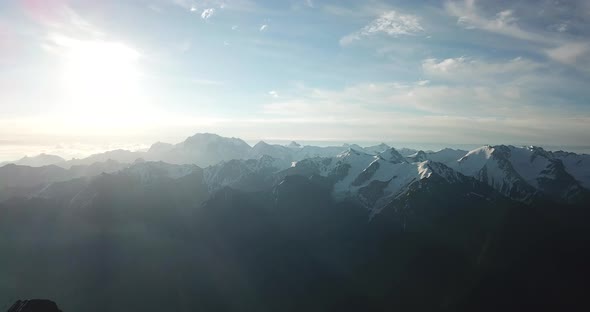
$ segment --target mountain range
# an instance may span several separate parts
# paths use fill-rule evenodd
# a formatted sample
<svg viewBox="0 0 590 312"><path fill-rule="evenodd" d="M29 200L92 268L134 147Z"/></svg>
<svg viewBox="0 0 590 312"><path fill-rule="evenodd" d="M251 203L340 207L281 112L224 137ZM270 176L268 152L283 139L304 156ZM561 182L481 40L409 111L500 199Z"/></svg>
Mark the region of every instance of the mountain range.
<svg viewBox="0 0 590 312"><path fill-rule="evenodd" d="M462 175L487 184L503 195L515 200L527 203L545 198L558 202L577 203L587 200L590 187L590 155L547 151L539 147L489 146L485 146L469 151L446 148L438 151L418 151L403 149L404 154L384 143L375 146L363 147L356 145L333 146L329 147L303 146L293 142L286 146L266 143L262 141L251 147L241 139L223 137L213 134L195 134L179 144L155 143L145 152L116 150L67 161L57 156L42 154L12 162L0 168L0 198L6 198L8 192L23 194L25 188L31 189L30 196L34 196L34 191L53 183L83 177L89 178L104 173L115 173L125 168L136 171L150 170L146 163L160 162L159 166L173 168L177 165L191 165L203 168L210 189L228 186L244 185L256 190L256 186L246 181L256 176L260 179L276 180L288 175L319 176L330 180L333 195L337 198L355 197L368 208L378 210L397 196L403 195L410 185L433 174L443 177L450 182L458 176Z"/></svg>
<svg viewBox="0 0 590 312"><path fill-rule="evenodd" d="M584 285L590 276L589 219L590 155L547 151L539 147L485 146L469 151L445 149L436 152L399 149L383 144L367 147L352 145L329 147L302 146L294 142L284 146L260 142L252 147L242 140L200 133L179 144L156 143L145 153L119 150L68 161L43 155L0 166L0 250L8 251L0 258L0 293L6 294L7 305L18 298L49 297L68 311L168 310L263 311L337 310L470 311L573 309L585 300Z"/></svg>

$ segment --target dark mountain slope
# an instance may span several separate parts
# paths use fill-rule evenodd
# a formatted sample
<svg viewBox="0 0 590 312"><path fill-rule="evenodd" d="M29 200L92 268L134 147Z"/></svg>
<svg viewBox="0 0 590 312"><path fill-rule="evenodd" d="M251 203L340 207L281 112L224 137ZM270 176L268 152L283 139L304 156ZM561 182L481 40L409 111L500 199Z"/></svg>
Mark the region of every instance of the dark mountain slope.
<svg viewBox="0 0 590 312"><path fill-rule="evenodd" d="M586 277L588 227L586 210L570 206L525 206L507 199L485 184L461 175L447 175L448 168L428 163L432 175L411 184L403 196L392 200L380 213L374 215L353 200L336 201L332 198L330 177L287 175L270 187L247 192L224 187L210 195L201 169L176 179L144 172L101 176L82 183L83 188L66 188L56 197L10 200L0 204L0 250L11 250L0 258L0 291L9 298L44 297L54 299L66 311L192 311L196 310L215 311L341 311L351 310L450 311L511 310L538 308L543 303L567 306L585 304L578 295Z"/></svg>

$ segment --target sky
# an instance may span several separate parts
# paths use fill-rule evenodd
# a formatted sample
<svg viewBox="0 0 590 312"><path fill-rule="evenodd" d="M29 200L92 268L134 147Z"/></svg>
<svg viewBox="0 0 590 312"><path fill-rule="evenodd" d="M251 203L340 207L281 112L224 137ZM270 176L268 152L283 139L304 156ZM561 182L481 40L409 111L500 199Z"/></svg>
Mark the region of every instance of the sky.
<svg viewBox="0 0 590 312"><path fill-rule="evenodd" d="M406 145L514 144L586 148L590 143L590 0L549 1L459 0L440 1L244 0L8 0L0 2L0 159L43 151L66 155L80 155L111 148L143 148L156 141L178 142L195 133L208 132L255 141L385 142Z"/></svg>

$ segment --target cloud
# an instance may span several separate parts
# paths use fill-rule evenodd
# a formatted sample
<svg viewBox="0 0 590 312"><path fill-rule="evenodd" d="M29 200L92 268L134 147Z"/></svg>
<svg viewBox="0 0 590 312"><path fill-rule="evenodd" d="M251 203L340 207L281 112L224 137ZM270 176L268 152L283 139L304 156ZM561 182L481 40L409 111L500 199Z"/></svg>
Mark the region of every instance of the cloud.
<svg viewBox="0 0 590 312"><path fill-rule="evenodd" d="M554 43L554 39L529 31L525 31L516 23L517 19L512 10L504 10L497 12L494 18L488 18L480 14L475 4L475 0L467 0L463 1L452 1L446 2L445 7L446 11L452 16L457 17L457 24L469 29L480 29L524 40L547 44Z"/></svg>
<svg viewBox="0 0 590 312"><path fill-rule="evenodd" d="M309 7L312 8L314 7L314 3L313 0L305 0L305 4Z"/></svg>
<svg viewBox="0 0 590 312"><path fill-rule="evenodd" d="M268 25L267 24L263 24L259 29L260 32L261 30L261 32L266 30L268 29Z"/></svg>
<svg viewBox="0 0 590 312"><path fill-rule="evenodd" d="M583 62L583 69L589 69L585 62L590 59L590 51L586 42L588 38L582 37L564 37L561 33L566 32L569 27L567 23L563 22L539 29L533 27L523 28L518 23L518 19L515 15L513 10L508 9L497 12L493 18L486 17L476 6L476 0L466 0L462 1L448 1L445 5L445 9L448 14L457 18L457 24L469 29L478 29L526 41L534 44L529 47L533 52L545 52L542 54L559 63L570 65L578 65Z"/></svg>
<svg viewBox="0 0 590 312"><path fill-rule="evenodd" d="M51 32L60 33L66 36L75 37L79 37L83 39L86 37L100 37L105 35L104 33L70 6L56 2L51 4L44 8L44 15L37 12L30 12L31 15L36 22L46 30Z"/></svg>
<svg viewBox="0 0 590 312"><path fill-rule="evenodd" d="M426 59L422 62L423 80L411 82L385 82L359 83L340 88L331 89L300 86L291 91L281 89L281 97L263 106L263 112L270 119L282 119L285 123L306 121L310 123L329 125L330 131L336 129L353 136L380 138L384 135L399 136L411 141L431 142L435 141L448 142L498 143L525 142L532 144L546 144L551 141L566 144L574 144L583 138L585 132L590 130L590 124L584 125L590 118L587 109L577 103L575 99L590 96L590 91L580 91L584 84L554 73L550 75L545 74L551 68L544 64L520 57L504 60L493 60L462 56L444 59ZM319 136L338 135L317 129ZM572 97L562 97L561 93L568 93Z"/></svg>
<svg viewBox="0 0 590 312"><path fill-rule="evenodd" d="M268 92L268 93L271 97L276 98L280 97L279 96L277 92L273 90L271 91Z"/></svg>
<svg viewBox="0 0 590 312"><path fill-rule="evenodd" d="M386 34L390 36L397 37L403 35L412 35L424 31L423 27L420 25L418 16L406 14L401 14L395 11L388 11L383 13L376 19L371 22L360 30L345 36L340 39L340 45L347 45L362 38L378 34Z"/></svg>
<svg viewBox="0 0 590 312"><path fill-rule="evenodd" d="M550 108L539 103L540 95L533 97L525 90L519 90L508 85L480 86L475 87L422 84L410 84L390 83L362 83L339 89L323 89L300 87L292 92L282 91L282 96L263 106L264 121L280 120L282 124L306 124L303 135L315 135L323 137L339 137L343 139L380 139L388 136L390 140L403 140L416 142L485 143L495 142L500 143L520 142L534 144L546 144L551 141L566 144L576 144L590 129L590 115L560 108Z"/></svg>
<svg viewBox="0 0 590 312"><path fill-rule="evenodd" d="M204 10L203 11L201 15L201 19L202 18L206 20L213 16L215 13L215 8L208 8Z"/></svg>
<svg viewBox="0 0 590 312"><path fill-rule="evenodd" d="M45 19L39 20L40 25L44 27L46 34L44 39L40 44L42 49L50 53L53 53L59 56L63 56L70 51L73 46L79 46L83 44L90 44L94 42L104 42L108 41L107 35L79 14L77 11L66 5L55 7L55 14L52 19Z"/></svg>
<svg viewBox="0 0 590 312"><path fill-rule="evenodd" d="M149 6L148 4L148 8L154 12L159 13L163 12L162 11L161 7L158 6L154 4L150 4Z"/></svg>
<svg viewBox="0 0 590 312"><path fill-rule="evenodd" d="M509 76L508 79L525 74L529 74L537 70L545 67L545 65L526 59L519 57L506 61L495 61L493 62L473 59L462 56L455 58L449 58L440 60L432 58L426 59L422 62L422 69L427 76L431 77L452 80L462 80L468 83L471 81L496 80L502 76Z"/></svg>
<svg viewBox="0 0 590 312"><path fill-rule="evenodd" d="M553 59L559 62L572 65L576 64L579 60L583 59L586 61L590 61L590 57L587 52L590 52L590 45L587 43L581 43L576 42L572 43L565 44L556 48L550 49L545 50L548 56Z"/></svg>
<svg viewBox="0 0 590 312"><path fill-rule="evenodd" d="M548 26L549 30L558 32L562 33L567 32L569 27L568 23L564 22L556 24L555 24Z"/></svg>
<svg viewBox="0 0 590 312"><path fill-rule="evenodd" d="M229 1L225 0L166 0L177 6L190 11L191 12L201 12L206 9L210 8L232 10L236 11L249 12L256 12L259 8L255 2L251 0L233 0Z"/></svg>
<svg viewBox="0 0 590 312"><path fill-rule="evenodd" d="M458 58L450 58L440 61L440 62L435 59L428 59L424 60L422 66L424 70L428 73L446 73L452 71L460 66L465 63L466 57L460 57Z"/></svg>

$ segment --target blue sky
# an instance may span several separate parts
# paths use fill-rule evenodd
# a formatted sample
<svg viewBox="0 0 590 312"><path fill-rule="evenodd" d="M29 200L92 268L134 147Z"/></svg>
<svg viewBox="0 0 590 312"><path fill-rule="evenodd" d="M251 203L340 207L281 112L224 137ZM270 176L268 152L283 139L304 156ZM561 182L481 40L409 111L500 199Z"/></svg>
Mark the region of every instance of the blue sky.
<svg viewBox="0 0 590 312"><path fill-rule="evenodd" d="M313 140L326 141L464 144L525 144L571 146L590 146L590 1L575 0L567 1L345 1L311 0L271 1L239 0L68 1L14 0L0 2L0 146L46 145L57 148L146 144L159 140L176 142L196 132L211 132L253 140Z"/></svg>

